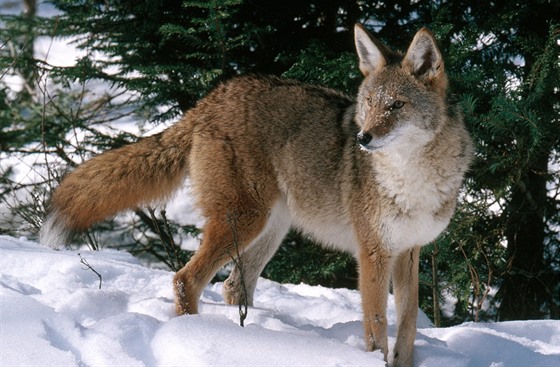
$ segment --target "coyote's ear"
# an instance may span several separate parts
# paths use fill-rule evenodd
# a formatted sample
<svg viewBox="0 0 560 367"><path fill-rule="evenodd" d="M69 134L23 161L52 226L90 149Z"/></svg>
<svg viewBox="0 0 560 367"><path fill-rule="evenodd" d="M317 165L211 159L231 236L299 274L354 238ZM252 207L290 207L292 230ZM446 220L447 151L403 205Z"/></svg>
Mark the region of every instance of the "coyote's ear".
<svg viewBox="0 0 560 367"><path fill-rule="evenodd" d="M386 47L373 37L369 33L361 24L355 24L354 30L355 32L355 44L360 63L359 67L363 75L366 76L381 68L387 64L387 60L386 55L388 55L389 51Z"/></svg>
<svg viewBox="0 0 560 367"><path fill-rule="evenodd" d="M437 45L437 41L428 29L423 28L418 31L410 45L403 61L403 67L407 68L415 76L427 85L432 87L438 91L444 93L447 86L447 77L444 70L444 63L442 55Z"/></svg>

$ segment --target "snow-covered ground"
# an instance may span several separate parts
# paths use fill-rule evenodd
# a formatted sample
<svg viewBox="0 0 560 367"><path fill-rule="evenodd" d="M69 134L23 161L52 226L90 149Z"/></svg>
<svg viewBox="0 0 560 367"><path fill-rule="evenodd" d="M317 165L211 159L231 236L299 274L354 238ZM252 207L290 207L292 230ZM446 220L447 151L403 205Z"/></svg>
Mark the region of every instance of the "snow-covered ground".
<svg viewBox="0 0 560 367"><path fill-rule="evenodd" d="M361 325L360 294L356 291L303 285L278 284L261 278L255 296L255 307L250 308L245 328L239 327L238 307L225 305L221 293L222 284L208 285L200 302L201 315L175 316L171 285L172 273L145 267L127 253L106 250L98 252L80 251L81 257L103 277L100 290L98 276L82 264L76 251L54 251L24 239L0 236L0 366L345 366L384 366L380 353L365 353ZM425 315L420 313L415 348L415 366L438 367L514 367L560 367L560 321L525 321L488 324L469 323L449 328L431 328ZM390 344L394 343L395 321L393 305L389 302Z"/></svg>

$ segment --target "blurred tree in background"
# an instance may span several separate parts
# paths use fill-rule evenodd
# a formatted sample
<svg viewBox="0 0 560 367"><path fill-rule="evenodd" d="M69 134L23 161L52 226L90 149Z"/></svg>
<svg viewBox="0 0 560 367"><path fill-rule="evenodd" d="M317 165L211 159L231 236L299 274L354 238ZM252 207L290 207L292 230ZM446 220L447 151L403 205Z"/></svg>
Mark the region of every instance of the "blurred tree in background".
<svg viewBox="0 0 560 367"><path fill-rule="evenodd" d="M354 95L360 82L353 42L353 23L362 22L390 47L405 50L415 32L424 25L434 32L444 52L451 83L450 99L463 105L466 122L477 144L477 157L468 176L457 213L447 231L421 253L421 306L441 326L470 320L560 317L559 169L560 3L552 1L517 2L509 0L488 2L411 0L383 2L348 0L253 0L193 1L185 0L121 1L57 0L39 6L50 10L43 15L33 0L10 0L0 7L0 147L3 161L0 182L0 196L18 219L1 224L1 232L15 234L39 227L48 195L63 172L95 153L136 140L135 136L118 128L121 121L136 121L142 133L176 118L220 82L239 74L253 73L274 74L325 85ZM307 238L293 232L263 274L280 281L304 282L347 287L355 285L355 263L350 256L321 250ZM191 226L178 226L139 208L132 223L106 222L97 230L108 242L173 267L189 258L187 253L176 254L164 246L173 240L197 230ZM34 42L64 36L82 51L76 64L55 67L32 50ZM13 182L9 163L31 157L37 157L32 181Z"/></svg>

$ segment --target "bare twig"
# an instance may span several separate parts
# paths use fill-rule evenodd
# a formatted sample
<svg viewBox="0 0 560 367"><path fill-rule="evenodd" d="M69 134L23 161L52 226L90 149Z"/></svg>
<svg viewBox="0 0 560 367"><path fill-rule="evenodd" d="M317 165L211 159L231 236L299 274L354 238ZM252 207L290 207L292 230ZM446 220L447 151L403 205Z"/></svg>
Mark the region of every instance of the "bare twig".
<svg viewBox="0 0 560 367"><path fill-rule="evenodd" d="M485 289L483 293L479 302L478 307L477 314L479 313L482 307L484 302L488 296L489 293L491 289L491 285L493 278L493 271L492 266L488 258L488 257L484 251L481 251L488 267L488 277L487 282L485 285Z"/></svg>
<svg viewBox="0 0 560 367"><path fill-rule="evenodd" d="M465 251L461 241L458 242L461 251L468 267L471 279L471 283L473 286L473 306L476 301L480 292L480 280L477 272L474 266L470 262L468 257ZM474 317L474 321L477 322L478 320L478 310L473 309Z"/></svg>
<svg viewBox="0 0 560 367"><path fill-rule="evenodd" d="M99 289L101 289L102 285L102 277L87 261L87 260L82 257L80 253L78 253L78 255L80 258L80 262L97 275L99 279ZM85 268L84 270L86 270Z"/></svg>
<svg viewBox="0 0 560 367"><path fill-rule="evenodd" d="M99 251L100 245L99 247L99 243L97 240L92 234L91 230L89 228L84 234L86 241L91 250L95 251Z"/></svg>
<svg viewBox="0 0 560 367"><path fill-rule="evenodd" d="M169 222L166 216L166 212L164 209L160 212L162 219L161 221L156 218L154 209L148 206L148 210L150 214L151 222L144 220L150 227L153 231L157 233L161 240L164 248L168 256L168 264L173 271L178 271L183 265L181 259L180 250L179 246L175 243L171 229L169 225ZM142 217L143 212L139 211L135 212Z"/></svg>
<svg viewBox="0 0 560 367"><path fill-rule="evenodd" d="M19 56L19 53L14 54L16 55L12 55L13 57L11 64L7 67L5 69L1 75L0 73L0 80L2 79L15 64ZM5 43L0 46L0 50L7 46L12 52L14 49L13 45L11 43L11 38L9 38ZM25 42L24 45L25 47Z"/></svg>
<svg viewBox="0 0 560 367"><path fill-rule="evenodd" d="M440 299L439 288L439 282L437 270L437 258L439 251L438 247L436 242L434 242L434 249L431 256L432 260L432 283L433 301L433 305L434 311L433 309L434 321L435 327L440 327L441 323L441 316L439 302L440 302L439 297Z"/></svg>
<svg viewBox="0 0 560 367"><path fill-rule="evenodd" d="M490 287L493 277L493 271L490 264L489 260L483 250L482 253L484 257L488 267L488 279L486 283L483 283L481 280L477 270L471 263L466 253L461 241L459 241L458 244L467 264L469 271L473 288L472 313L473 313L474 321L478 322L480 317L480 313L482 309L484 301L485 301L490 291L491 287ZM484 291L480 291L483 285L485 287Z"/></svg>

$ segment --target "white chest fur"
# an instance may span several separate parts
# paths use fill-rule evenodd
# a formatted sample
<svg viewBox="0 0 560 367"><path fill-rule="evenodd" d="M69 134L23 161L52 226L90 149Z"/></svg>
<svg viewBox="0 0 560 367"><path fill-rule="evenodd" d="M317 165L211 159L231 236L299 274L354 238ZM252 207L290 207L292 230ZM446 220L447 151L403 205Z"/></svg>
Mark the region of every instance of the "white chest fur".
<svg viewBox="0 0 560 367"><path fill-rule="evenodd" d="M421 155L409 154L403 155L402 152L390 151L376 154L376 175L380 188L383 204L380 211L381 235L385 244L393 251L399 252L417 246L422 246L434 240L445 228L449 224L450 216L442 216L441 209L456 190L453 186L454 182L447 182L438 172L437 165L424 159Z"/></svg>
<svg viewBox="0 0 560 367"><path fill-rule="evenodd" d="M381 232L384 242L392 252L400 252L418 246L423 246L436 239L439 234L445 229L449 222L448 218L444 219L438 218L429 213L418 212L405 217L392 215L392 213L386 213L381 220L382 226Z"/></svg>

